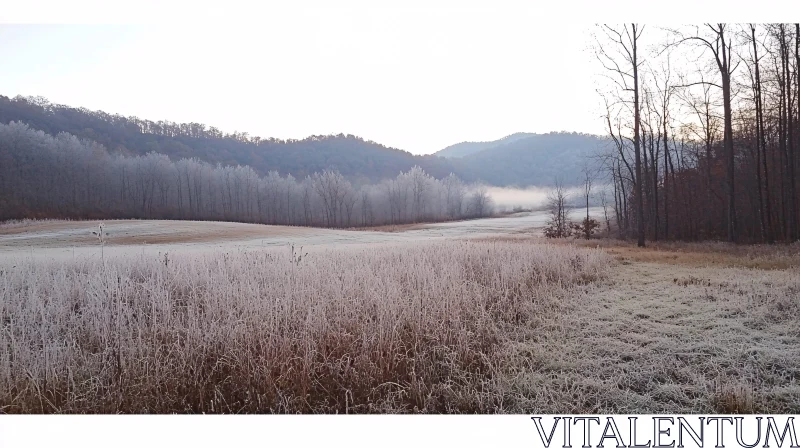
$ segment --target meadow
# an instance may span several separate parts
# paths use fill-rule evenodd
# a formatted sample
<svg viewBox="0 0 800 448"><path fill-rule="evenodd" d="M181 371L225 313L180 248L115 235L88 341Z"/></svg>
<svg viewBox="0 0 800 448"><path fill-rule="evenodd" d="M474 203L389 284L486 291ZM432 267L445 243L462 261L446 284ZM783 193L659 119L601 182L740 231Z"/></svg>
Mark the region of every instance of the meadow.
<svg viewBox="0 0 800 448"><path fill-rule="evenodd" d="M796 246L748 247L702 244L665 244L646 249L608 240L551 243L526 230L531 221L509 217L495 225L472 221L459 232L455 223L396 232L308 230L268 226L240 227L240 237L195 238L148 245L124 236L125 225L157 228L157 223L120 221L107 226L118 234L102 250L91 235L91 223L22 223L0 229L0 411L7 413L653 413L671 412L772 413L800 411L800 273ZM219 230L218 224L184 223ZM302 248L291 244L291 238L310 243Z"/></svg>

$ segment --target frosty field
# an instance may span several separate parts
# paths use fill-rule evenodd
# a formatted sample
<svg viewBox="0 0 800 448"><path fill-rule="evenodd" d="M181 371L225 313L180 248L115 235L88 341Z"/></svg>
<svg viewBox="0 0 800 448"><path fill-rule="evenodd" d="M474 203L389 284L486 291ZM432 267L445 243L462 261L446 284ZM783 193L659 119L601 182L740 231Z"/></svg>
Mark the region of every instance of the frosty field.
<svg viewBox="0 0 800 448"><path fill-rule="evenodd" d="M253 249L291 245L309 247L407 242L530 233L545 223L545 212L532 212L503 217L440 223L401 226L402 231L387 226L373 231L341 230L286 226L272 226L224 222L118 220L104 221L108 235L105 245L105 255L113 257L118 255L170 253L236 249ZM99 221L28 221L0 225L0 258L6 259L19 255L63 259L100 257L99 243L93 234ZM592 214L600 211L592 208Z"/></svg>
<svg viewBox="0 0 800 448"><path fill-rule="evenodd" d="M800 248L793 246L662 245L644 249L609 241L551 243L536 236L545 216L534 213L499 218L363 231L179 221L106 221L109 236L103 249L92 233L96 222L25 222L0 225L0 412L282 412L650 413L669 412L800 412Z"/></svg>

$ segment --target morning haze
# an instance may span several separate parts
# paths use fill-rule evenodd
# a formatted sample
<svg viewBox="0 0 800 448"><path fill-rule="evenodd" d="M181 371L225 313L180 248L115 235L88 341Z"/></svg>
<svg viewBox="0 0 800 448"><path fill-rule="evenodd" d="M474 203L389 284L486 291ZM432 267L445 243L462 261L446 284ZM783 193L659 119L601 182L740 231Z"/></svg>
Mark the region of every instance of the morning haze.
<svg viewBox="0 0 800 448"><path fill-rule="evenodd" d="M312 8L288 7L266 9L267 24L217 24L213 26L184 24L144 25L39 26L5 25L0 28L1 39L12 44L0 46L0 56L7 64L21 68L0 75L5 96L41 95L56 103L151 119L206 123L228 132L238 131L265 137L301 139L311 135L349 133L417 154L429 154L460 141L492 141L516 132L572 131L602 133L592 81L582 75L587 72L586 35L579 26L574 33L561 34L560 45L530 46L530 42L546 41L556 27L527 25L535 18L533 10L509 11L481 8L437 9L402 8ZM542 70L542 64L558 63L561 71ZM59 66L59 77L52 76L53 66Z"/></svg>
<svg viewBox="0 0 800 448"><path fill-rule="evenodd" d="M334 8L323 5L269 6L240 20L184 25L2 26L0 33L0 202L0 413L327 413L759 414L800 412L800 300L800 24L713 23L659 26L638 23L582 25L556 20L530 7L381 7L364 4Z"/></svg>

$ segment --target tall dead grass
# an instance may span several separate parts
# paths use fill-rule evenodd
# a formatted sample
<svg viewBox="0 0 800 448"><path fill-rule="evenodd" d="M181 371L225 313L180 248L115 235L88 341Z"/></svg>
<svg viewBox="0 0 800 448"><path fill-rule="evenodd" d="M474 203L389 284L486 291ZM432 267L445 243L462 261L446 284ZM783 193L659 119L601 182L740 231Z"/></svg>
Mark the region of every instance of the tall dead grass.
<svg viewBox="0 0 800 448"><path fill-rule="evenodd" d="M33 413L302 412L494 412L503 402L496 380L508 362L504 345L512 343L521 328L531 328L569 304L577 287L604 276L611 259L601 251L548 245L523 246L508 242L445 242L332 250L304 254L287 250L212 252L202 255L114 258L102 264L97 260L46 262L23 259L0 261L0 411Z"/></svg>

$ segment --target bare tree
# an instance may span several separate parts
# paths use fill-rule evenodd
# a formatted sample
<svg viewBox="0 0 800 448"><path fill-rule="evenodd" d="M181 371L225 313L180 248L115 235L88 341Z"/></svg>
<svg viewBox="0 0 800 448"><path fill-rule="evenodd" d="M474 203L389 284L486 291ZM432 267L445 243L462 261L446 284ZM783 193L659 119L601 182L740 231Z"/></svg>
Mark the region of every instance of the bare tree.
<svg viewBox="0 0 800 448"><path fill-rule="evenodd" d="M590 198L593 186L594 174L591 167L589 166L588 162L584 162L581 168L581 172L583 177L583 195L585 200L586 210L586 217L587 221L590 218L589 211Z"/></svg>
<svg viewBox="0 0 800 448"><path fill-rule="evenodd" d="M705 24L704 29L708 31L707 35L701 34L700 27L694 26L694 33L685 33L681 31L673 31L678 40L673 44L694 43L704 50L709 50L712 54L721 79L721 84L701 80L700 83L716 86L722 90L723 96L724 125L723 144L725 149L727 170L727 214L728 240L734 243L737 239L736 217L735 184L734 178L735 166L733 140L731 82L731 77L739 65L731 63L734 57L732 33L728 33L728 28L727 24Z"/></svg>
<svg viewBox="0 0 800 448"><path fill-rule="evenodd" d="M762 84L760 73L759 41L756 35L756 24L750 24L748 36L752 45L751 64L744 60L750 74L755 112L755 124L756 138L755 142L756 154L754 167L756 175L759 201L759 216L762 238L770 244L774 243L774 238L772 230L772 218L769 179L769 171L767 165L767 154L765 137ZM763 169L763 189L762 186L762 167Z"/></svg>
<svg viewBox="0 0 800 448"><path fill-rule="evenodd" d="M594 177L595 175L587 160L585 161L581 169L583 176L583 192L586 208L586 215L581 227L581 228L587 241L591 236L594 230L593 226L595 224L590 217L589 211L590 199L592 192Z"/></svg>
<svg viewBox="0 0 800 448"><path fill-rule="evenodd" d="M455 174L451 173L442 181L445 192L445 196L446 212L451 219L455 219L461 216L464 197L465 193L464 188L462 183Z"/></svg>
<svg viewBox="0 0 800 448"><path fill-rule="evenodd" d="M556 179L554 187L547 193L547 204L549 216L544 229L545 236L549 238L564 238L571 235L570 220L569 222L568 196L563 184L559 179Z"/></svg>
<svg viewBox="0 0 800 448"><path fill-rule="evenodd" d="M488 192L488 188L482 184L478 184L475 188L470 200L469 206L470 214L474 217L484 217L489 216L492 212L492 202Z"/></svg>
<svg viewBox="0 0 800 448"><path fill-rule="evenodd" d="M598 59L606 70L613 75L610 78L623 93L632 94L633 118L633 135L631 139L634 147L635 167L634 187L637 219L637 244L640 248L645 246L645 233L642 166L641 159L640 126L640 101L639 68L642 63L639 57L639 42L645 27L635 24L617 26L602 25L600 28L603 33L605 42L598 42L596 54ZM620 101L631 103L631 99L624 99ZM610 43L610 47L605 44Z"/></svg>
<svg viewBox="0 0 800 448"><path fill-rule="evenodd" d="M605 223L606 225L606 231L609 235L611 231L611 223L608 212L608 204L607 193L605 189L601 189L599 193L599 197L603 210Z"/></svg>
<svg viewBox="0 0 800 448"><path fill-rule="evenodd" d="M336 227L342 225L342 217L344 201L350 192L351 186L349 182L336 170L325 170L321 173L315 173L312 177L312 184L314 189L322 199L325 209L326 215L326 225L330 227Z"/></svg>

